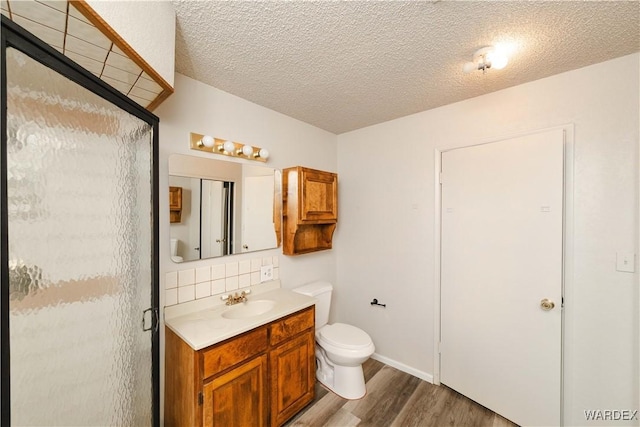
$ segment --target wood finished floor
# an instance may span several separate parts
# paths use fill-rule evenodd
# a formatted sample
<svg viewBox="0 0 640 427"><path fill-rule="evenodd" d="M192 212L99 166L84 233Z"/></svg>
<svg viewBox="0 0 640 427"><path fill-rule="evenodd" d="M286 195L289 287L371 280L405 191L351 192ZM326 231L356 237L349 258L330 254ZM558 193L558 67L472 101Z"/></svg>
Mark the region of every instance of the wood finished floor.
<svg viewBox="0 0 640 427"><path fill-rule="evenodd" d="M327 390L317 382L316 387L316 395L314 401L284 425L288 427L307 426L317 427L324 426L346 427L357 426L368 426L385 427L389 426L406 427L474 426L515 427L516 425L495 413L447 387L434 385L370 358L363 366L367 389L367 393L362 399L350 401L342 398Z"/></svg>

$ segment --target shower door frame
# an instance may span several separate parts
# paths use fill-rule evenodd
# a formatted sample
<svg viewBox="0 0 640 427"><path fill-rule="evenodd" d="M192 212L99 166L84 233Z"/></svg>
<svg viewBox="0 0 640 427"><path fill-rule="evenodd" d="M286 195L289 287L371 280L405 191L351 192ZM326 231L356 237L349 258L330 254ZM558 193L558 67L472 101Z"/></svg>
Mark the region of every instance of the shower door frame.
<svg viewBox="0 0 640 427"><path fill-rule="evenodd" d="M151 331L152 351L152 422L155 427L160 426L160 385L159 320L158 316L159 296L159 172L158 162L159 118L111 87L81 67L4 16L1 16L1 46L0 79L1 89L0 104L1 114L0 131L0 181L0 276L1 283L0 294L0 341L2 346L0 356L1 375L0 396L0 425L10 426L11 397L10 392L9 280L9 271L7 173L7 99L6 50L11 47L16 49L99 96L123 110L137 117L153 127L151 176L152 212L151 224L153 239L151 243L151 263L150 267L152 271L151 300L153 314Z"/></svg>

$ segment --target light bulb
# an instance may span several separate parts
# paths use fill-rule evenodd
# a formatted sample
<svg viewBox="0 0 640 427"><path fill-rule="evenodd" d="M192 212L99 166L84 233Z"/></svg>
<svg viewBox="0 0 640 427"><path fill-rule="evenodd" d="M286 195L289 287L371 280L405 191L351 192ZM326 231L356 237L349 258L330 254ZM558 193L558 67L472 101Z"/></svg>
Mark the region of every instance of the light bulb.
<svg viewBox="0 0 640 427"><path fill-rule="evenodd" d="M229 153L233 153L235 149L235 144L231 141L225 141L223 145L224 151L228 152Z"/></svg>
<svg viewBox="0 0 640 427"><path fill-rule="evenodd" d="M508 58L506 56L494 53L491 57L490 62L491 60L491 68L501 70L499 69L503 69L506 66L508 62Z"/></svg>
<svg viewBox="0 0 640 427"><path fill-rule="evenodd" d="M242 148L242 154L243 154L248 157L251 157L253 154L253 147L248 145L244 145Z"/></svg>
<svg viewBox="0 0 640 427"><path fill-rule="evenodd" d="M214 146L215 142L214 138L212 136L208 135L205 135L201 138L200 142L202 145L208 148L210 148Z"/></svg>
<svg viewBox="0 0 640 427"><path fill-rule="evenodd" d="M269 151L267 149L263 148L259 150L259 157L265 159L265 160L268 159L269 155Z"/></svg>
<svg viewBox="0 0 640 427"><path fill-rule="evenodd" d="M476 63L472 62L466 62L463 66L463 72L466 74L472 73L474 71L478 69L478 65Z"/></svg>

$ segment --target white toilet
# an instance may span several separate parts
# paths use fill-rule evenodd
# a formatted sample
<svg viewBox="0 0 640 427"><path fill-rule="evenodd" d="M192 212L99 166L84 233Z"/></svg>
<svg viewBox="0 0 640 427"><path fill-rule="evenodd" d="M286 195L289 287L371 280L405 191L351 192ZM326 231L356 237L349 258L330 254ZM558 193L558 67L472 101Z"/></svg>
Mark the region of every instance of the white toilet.
<svg viewBox="0 0 640 427"><path fill-rule="evenodd" d="M177 262L175 263L182 262L183 262L183 257L177 255L178 241L178 239L172 238L170 240L171 257L172 261Z"/></svg>
<svg viewBox="0 0 640 427"><path fill-rule="evenodd" d="M361 329L351 325L340 323L328 324L329 312L333 286L327 282L315 282L304 286L293 289L293 291L313 297L318 300L315 307L316 339L316 359L317 363L316 376L321 383L341 397L348 399L358 399L363 397L366 393L362 364L374 353L375 347L369 335Z"/></svg>

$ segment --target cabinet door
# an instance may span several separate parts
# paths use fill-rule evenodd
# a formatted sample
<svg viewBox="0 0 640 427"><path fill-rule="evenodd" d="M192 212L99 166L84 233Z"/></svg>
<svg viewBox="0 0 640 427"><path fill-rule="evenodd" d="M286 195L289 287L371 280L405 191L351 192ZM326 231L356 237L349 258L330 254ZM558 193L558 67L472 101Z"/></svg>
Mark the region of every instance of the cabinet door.
<svg viewBox="0 0 640 427"><path fill-rule="evenodd" d="M181 223L182 199L182 187L175 187L171 186L169 193L170 217L170 223Z"/></svg>
<svg viewBox="0 0 640 427"><path fill-rule="evenodd" d="M169 198L170 210L181 210L182 208L182 188L180 187L169 187L170 189L169 194Z"/></svg>
<svg viewBox="0 0 640 427"><path fill-rule="evenodd" d="M273 349L270 353L271 393L271 425L280 426L287 420L310 402L314 398L315 372L314 335L311 330Z"/></svg>
<svg viewBox="0 0 640 427"><path fill-rule="evenodd" d="M333 173L302 168L299 220L302 222L315 221L337 221L337 175Z"/></svg>
<svg viewBox="0 0 640 427"><path fill-rule="evenodd" d="M204 396L203 413L203 426L233 427L256 426L267 426L267 355L262 355L203 385L203 392Z"/></svg>

